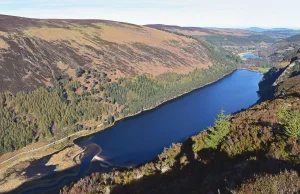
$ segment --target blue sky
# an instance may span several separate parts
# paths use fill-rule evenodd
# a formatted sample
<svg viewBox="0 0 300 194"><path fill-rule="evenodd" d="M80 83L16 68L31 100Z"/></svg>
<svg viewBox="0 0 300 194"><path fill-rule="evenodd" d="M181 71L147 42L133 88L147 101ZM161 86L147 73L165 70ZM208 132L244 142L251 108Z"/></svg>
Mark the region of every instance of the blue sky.
<svg viewBox="0 0 300 194"><path fill-rule="evenodd" d="M120 21L138 24L155 24L159 23L186 26L213 27L249 27L253 26L266 27L281 27L300 28L299 16L300 0L250 0L246 1L242 0L152 0L61 0L0 0L0 13L3 14L13 15L36 18L99 19L103 19Z"/></svg>

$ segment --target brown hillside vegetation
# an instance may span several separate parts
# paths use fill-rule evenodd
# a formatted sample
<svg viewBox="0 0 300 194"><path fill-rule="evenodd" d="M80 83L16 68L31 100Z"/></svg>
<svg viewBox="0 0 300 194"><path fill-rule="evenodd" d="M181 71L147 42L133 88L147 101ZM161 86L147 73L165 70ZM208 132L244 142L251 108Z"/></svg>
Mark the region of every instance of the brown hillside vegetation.
<svg viewBox="0 0 300 194"><path fill-rule="evenodd" d="M49 86L53 84L53 77L57 76L74 77L76 68L81 67L95 69L108 73L117 70L117 77L128 75L147 74L156 75L171 71L179 73L187 73L197 68L206 68L216 63L225 63L212 55L212 51L216 52L218 48L211 48L203 41L201 42L191 38L162 31L151 28L118 22L99 20L44 20L32 19L0 15L0 83L1 85L0 92L8 90L12 92L23 90L31 90L43 85Z"/></svg>

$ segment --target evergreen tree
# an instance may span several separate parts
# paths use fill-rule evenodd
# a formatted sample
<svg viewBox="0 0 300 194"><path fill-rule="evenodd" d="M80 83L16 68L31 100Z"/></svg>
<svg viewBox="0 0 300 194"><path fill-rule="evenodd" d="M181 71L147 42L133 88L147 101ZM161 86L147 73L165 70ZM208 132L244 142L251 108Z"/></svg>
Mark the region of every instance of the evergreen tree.
<svg viewBox="0 0 300 194"><path fill-rule="evenodd" d="M224 115L224 110L221 110L221 111L218 116L218 119L215 121L214 126L209 128L209 133L210 131L208 138L205 143L207 148L211 148L215 149L223 139L230 131L230 123L226 118L225 113Z"/></svg>

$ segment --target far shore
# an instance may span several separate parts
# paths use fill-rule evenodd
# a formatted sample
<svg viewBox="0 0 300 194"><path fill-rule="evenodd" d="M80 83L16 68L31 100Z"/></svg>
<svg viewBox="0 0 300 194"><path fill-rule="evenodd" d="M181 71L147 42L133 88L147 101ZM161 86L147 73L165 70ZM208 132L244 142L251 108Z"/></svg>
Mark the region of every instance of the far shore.
<svg viewBox="0 0 300 194"><path fill-rule="evenodd" d="M85 137L90 136L103 130L108 129L114 125L118 121L132 117L147 111L149 111L162 105L173 100L177 99L177 98L188 94L194 91L202 88L212 84L222 79L231 74L235 71L239 69L244 69L242 68L238 68L224 75L218 79L212 82L206 84L200 87L192 89L179 95L173 97L156 104L155 106L149 108L145 108L137 113L125 116L126 117L117 118L113 124L106 126L105 127L103 123L99 125L98 125L96 129L88 131L86 130L69 135L74 137L72 137L72 141L68 143L68 147L64 146L60 149L56 150L54 147L53 151L43 151L43 153L41 153L41 146L40 148L36 148L36 153L38 153L35 159L34 153L30 158L30 160L35 160L40 159L47 156L49 157L56 153L56 155L58 155L66 149L70 149L70 147L75 146L76 146L75 142L80 140L80 139ZM29 159L25 157L24 156L24 160L22 157L16 157L9 165L2 164L2 171L17 164L21 162L24 162ZM66 139L64 141L58 140L62 144L66 143ZM56 170L58 172L65 170L63 167L62 169ZM62 161L55 161L59 164L60 162L63 163L63 159ZM257 71L246 69L247 70L257 72ZM38 178L41 178L47 175L48 174L46 174L41 177ZM24 180L23 183L28 181L29 180ZM83 153L82 147L80 152ZM53 144L53 142L48 144L48 145ZM16 188L10 188L12 189L10 190L14 189ZM67 166L70 167L74 167L72 166ZM19 153L17 154L21 154L23 153ZM0 164L0 168L1 170L1 166Z"/></svg>

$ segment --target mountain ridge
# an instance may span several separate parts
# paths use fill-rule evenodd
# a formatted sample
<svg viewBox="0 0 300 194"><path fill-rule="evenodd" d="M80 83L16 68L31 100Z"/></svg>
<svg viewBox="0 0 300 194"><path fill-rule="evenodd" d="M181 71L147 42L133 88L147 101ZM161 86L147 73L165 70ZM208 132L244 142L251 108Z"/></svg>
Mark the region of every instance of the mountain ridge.
<svg viewBox="0 0 300 194"><path fill-rule="evenodd" d="M0 88L0 92L8 91L12 92L33 90L41 86L50 86L54 84L54 77L61 76L76 79L75 72L78 67L93 69L107 73L117 70L116 78L124 76L133 76L143 74L157 75L168 72L184 73L185 74L192 71L196 68L206 68L218 63L234 63L236 59L226 58L219 59L213 56L225 51L223 51L204 41L200 41L184 36L178 35L155 29L126 23L103 20L60 20L34 19L0 15L0 22L0 68L0 84L4 86Z"/></svg>

